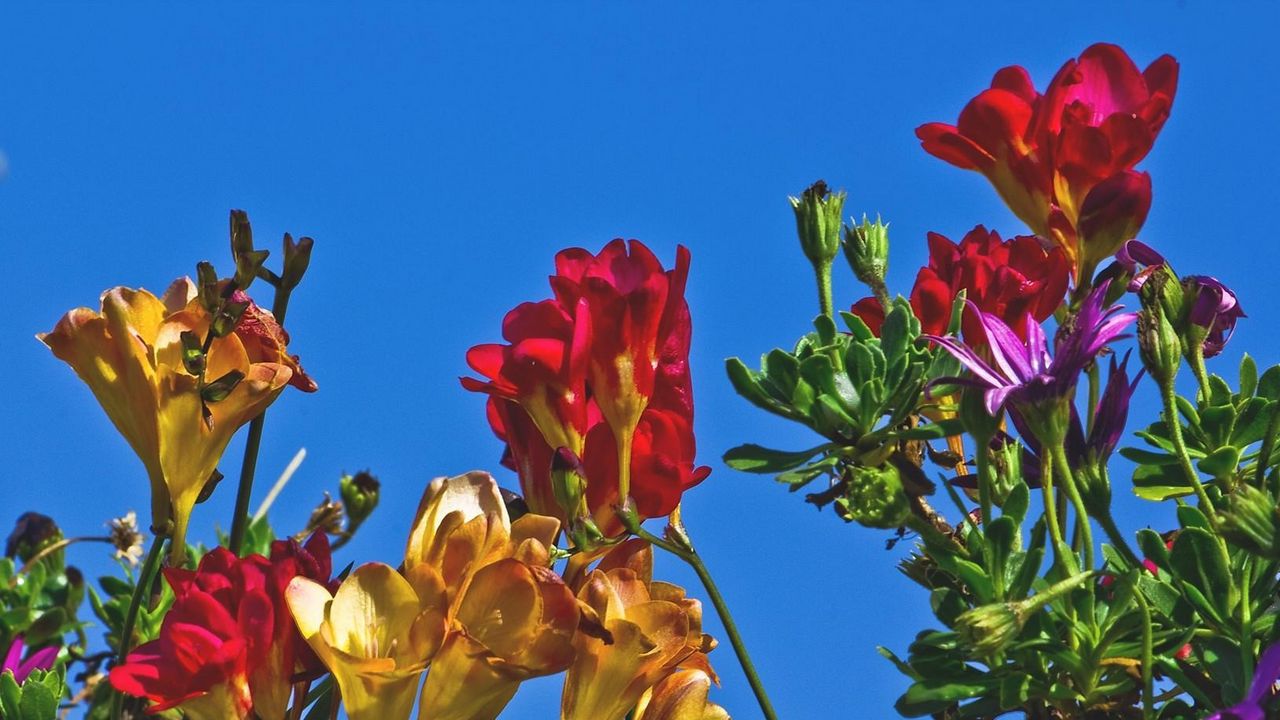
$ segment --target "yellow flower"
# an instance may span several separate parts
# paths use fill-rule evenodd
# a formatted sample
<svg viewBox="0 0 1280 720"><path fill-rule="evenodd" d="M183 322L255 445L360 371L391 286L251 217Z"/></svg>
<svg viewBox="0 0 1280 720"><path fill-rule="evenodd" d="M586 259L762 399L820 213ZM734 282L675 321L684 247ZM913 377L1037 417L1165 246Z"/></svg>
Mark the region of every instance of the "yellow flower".
<svg viewBox="0 0 1280 720"><path fill-rule="evenodd" d="M730 720L730 715L720 706L708 701L708 695L712 679L707 673L699 669L690 668L676 671L662 680L643 696L636 709L635 720Z"/></svg>
<svg viewBox="0 0 1280 720"><path fill-rule="evenodd" d="M182 278L169 289L163 301L146 291L117 287L103 294L100 313L81 307L67 313L51 332L37 336L61 359L68 363L89 387L114 424L142 460L152 484L152 527L162 527L171 517L174 524L171 563L180 563L185 550L185 534L191 510L235 431L267 408L294 374L288 366L274 362L252 362L241 339L234 333L213 340L206 358L205 377L212 381L236 371L244 378L223 398L206 404L211 414L206 420L199 378L188 371L184 363L183 332L201 340L207 336L211 316L193 296L191 281Z"/></svg>
<svg viewBox="0 0 1280 720"><path fill-rule="evenodd" d="M334 676L340 688L343 703L351 720L403 720L411 713L421 674L439 649L445 633L445 597L443 583L428 570L419 572L414 585L387 564L369 563L356 568L332 596L325 587L303 577L293 578L286 591L286 599L299 631Z"/></svg>
<svg viewBox="0 0 1280 720"><path fill-rule="evenodd" d="M473 577L482 567L505 558L515 558L540 566L548 565L547 549L552 545L559 530L559 521L551 517L528 514L512 523L495 480L487 472L474 471L455 477L437 478L431 482L423 496L407 542L404 573L411 579L421 566L431 568L443 578L453 608Z"/></svg>
<svg viewBox="0 0 1280 720"><path fill-rule="evenodd" d="M557 673L567 668L574 655L574 638L580 615L573 593L552 570L513 559L505 559L487 565L475 573L458 607L450 633L432 664L423 691L419 720L492 720L505 708L523 680Z"/></svg>
<svg viewBox="0 0 1280 720"><path fill-rule="evenodd" d="M710 673L705 654L714 647L714 640L701 632L701 603L686 597L683 590L671 584L653 582L647 573L652 566L651 550L647 544L624 543L603 559L600 566L587 575L578 594L579 601L592 610L609 637L604 638L580 632L576 639L577 654L566 674L561 713L563 720L620 720L637 704L645 692L678 667L694 667Z"/></svg>

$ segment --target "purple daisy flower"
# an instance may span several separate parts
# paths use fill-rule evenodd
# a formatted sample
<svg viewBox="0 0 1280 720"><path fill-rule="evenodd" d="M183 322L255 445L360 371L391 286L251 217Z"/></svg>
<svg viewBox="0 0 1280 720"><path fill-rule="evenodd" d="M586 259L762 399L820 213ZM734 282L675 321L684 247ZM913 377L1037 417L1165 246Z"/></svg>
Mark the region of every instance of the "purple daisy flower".
<svg viewBox="0 0 1280 720"><path fill-rule="evenodd" d="M1123 336L1124 332L1137 317L1137 313L1123 313L1121 306L1102 307L1108 283L1103 282L1090 293L1073 319L1059 330L1052 357L1043 329L1032 320L1028 322L1025 344L999 317L982 312L972 302L966 303L977 314L988 339L989 361L955 338L933 335L923 336L943 347L971 372L972 379L945 379L983 388L985 409L994 416L1008 403L1026 417L1028 412L1061 405L1073 395L1079 375L1107 344Z"/></svg>
<svg viewBox="0 0 1280 720"><path fill-rule="evenodd" d="M47 647L34 651L26 660L22 659L25 649L25 643L22 636L18 635L14 639L4 657L3 664L0 668L0 672L9 671L13 673L15 680L20 686L35 669L47 670L53 667L56 658L59 651L58 647Z"/></svg>
<svg viewBox="0 0 1280 720"><path fill-rule="evenodd" d="M1211 358L1221 353L1234 332L1235 325L1240 318L1246 317L1234 292L1218 280L1208 276L1193 275L1183 279L1184 289L1194 297L1189 317L1189 323L1208 330L1202 345L1204 357Z"/></svg>
<svg viewBox="0 0 1280 720"><path fill-rule="evenodd" d="M1280 678L1280 643L1275 643L1268 647L1259 660L1249 692L1240 703L1212 714L1205 720L1267 720L1265 704L1273 697L1275 684Z"/></svg>

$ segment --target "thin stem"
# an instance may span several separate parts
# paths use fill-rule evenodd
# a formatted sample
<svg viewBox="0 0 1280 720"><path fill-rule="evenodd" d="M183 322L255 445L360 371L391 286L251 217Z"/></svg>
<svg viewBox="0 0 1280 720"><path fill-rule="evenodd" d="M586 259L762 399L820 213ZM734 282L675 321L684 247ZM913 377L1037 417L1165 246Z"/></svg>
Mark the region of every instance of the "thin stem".
<svg viewBox="0 0 1280 720"><path fill-rule="evenodd" d="M1242 559L1241 586L1241 633L1240 638L1242 667L1244 672L1242 677L1251 678L1254 673L1254 658L1253 627L1251 600L1250 594L1252 581L1253 564L1250 556L1246 555Z"/></svg>
<svg viewBox="0 0 1280 720"><path fill-rule="evenodd" d="M1187 355L1188 362L1198 383L1199 391L1198 397L1205 405L1209 404L1210 396L1210 385L1202 345L1194 348Z"/></svg>
<svg viewBox="0 0 1280 720"><path fill-rule="evenodd" d="M766 720L777 720L777 715L756 670L726 602L704 562L682 532L687 548L654 535L640 526L635 516L620 512L619 517L633 534L678 557L688 564L698 576L715 608L744 673Z"/></svg>
<svg viewBox="0 0 1280 720"><path fill-rule="evenodd" d="M1088 367L1088 405L1086 409L1086 434L1091 433L1093 429L1096 417L1096 413L1100 394L1100 369L1096 360Z"/></svg>
<svg viewBox="0 0 1280 720"><path fill-rule="evenodd" d="M1169 430L1181 468L1191 483L1196 494L1206 513L1211 514L1215 511L1213 503L1207 494L1196 470L1192 464L1182 433L1181 425L1176 408L1176 396L1172 381L1161 382L1161 391L1166 425Z"/></svg>
<svg viewBox="0 0 1280 720"><path fill-rule="evenodd" d="M1061 550L1065 545L1064 539L1057 512L1055 494L1053 486L1053 460L1047 453L1041 460L1041 479L1044 508L1044 512L1057 564L1061 565L1064 569L1068 568Z"/></svg>
<svg viewBox="0 0 1280 720"><path fill-rule="evenodd" d="M156 534L153 538L140 575L135 586L128 610L123 623L115 664L118 666L124 663L131 648L132 635L144 596L149 594L159 567L165 537ZM122 716L124 695L118 691L113 694L111 714L112 720L119 720Z"/></svg>
<svg viewBox="0 0 1280 720"><path fill-rule="evenodd" d="M44 548L29 558L23 565L18 574L24 574L39 561L60 550L74 543L81 542L101 542L111 544L113 541L111 537L96 536L84 536L80 537L65 538Z"/></svg>
<svg viewBox="0 0 1280 720"><path fill-rule="evenodd" d="M1149 606L1142 592L1133 593L1143 614L1142 633L1142 644L1141 673L1143 685L1143 720L1153 720L1155 716L1154 706L1155 702L1153 676L1153 660L1154 662L1152 620Z"/></svg>
<svg viewBox="0 0 1280 720"><path fill-rule="evenodd" d="M1096 516L1098 521L1108 539L1130 565L1133 569L1142 567L1142 562L1130 546L1126 539L1117 526L1110 511Z"/></svg>
<svg viewBox="0 0 1280 720"><path fill-rule="evenodd" d="M988 454L990 437L975 437L975 456L977 467L981 520L984 526L988 526L991 521L992 501L991 485L993 481ZM983 546L984 562L988 571L997 579L993 586L996 601L1004 600L1004 567L996 568L994 547L984 539Z"/></svg>
<svg viewBox="0 0 1280 720"><path fill-rule="evenodd" d="M1051 451L1058 471L1062 474L1062 485L1075 511L1083 545L1085 569L1094 570L1094 557L1092 533L1090 519L1065 453L1065 448L1061 445L1055 445Z"/></svg>
<svg viewBox="0 0 1280 720"><path fill-rule="evenodd" d="M229 541L229 549L234 554L239 555L242 549L249 518L249 509L255 472L265 421L266 409L251 421L247 435ZM278 324L283 327L292 288L286 284L275 286L272 312Z"/></svg>
<svg viewBox="0 0 1280 720"><path fill-rule="evenodd" d="M814 267L821 313L834 318L832 292L832 282L831 278L832 262L829 261L823 264L815 264Z"/></svg>
<svg viewBox="0 0 1280 720"><path fill-rule="evenodd" d="M617 444L619 498L626 500L629 496L632 459L632 448L635 432L635 426L631 425L618 435Z"/></svg>

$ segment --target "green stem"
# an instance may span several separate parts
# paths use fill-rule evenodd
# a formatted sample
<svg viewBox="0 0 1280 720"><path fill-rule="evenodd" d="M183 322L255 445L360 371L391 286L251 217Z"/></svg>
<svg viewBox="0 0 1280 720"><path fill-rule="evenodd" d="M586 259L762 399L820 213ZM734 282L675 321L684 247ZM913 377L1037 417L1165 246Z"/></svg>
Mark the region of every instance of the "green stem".
<svg viewBox="0 0 1280 720"><path fill-rule="evenodd" d="M1210 385L1206 366L1202 346L1198 346L1187 354L1187 359L1190 366L1197 381L1199 389L1199 394L1198 396L1202 403L1209 404L1210 396Z"/></svg>
<svg viewBox="0 0 1280 720"><path fill-rule="evenodd" d="M1151 720L1155 718L1154 704L1153 661L1154 661L1152 620L1149 606L1142 592L1138 591L1133 594L1143 615L1141 671L1143 686L1143 720Z"/></svg>
<svg viewBox="0 0 1280 720"><path fill-rule="evenodd" d="M249 518L249 507L266 414L265 410L251 421L247 435L229 540L229 549L234 554L239 555L242 549ZM292 288L289 284L282 283L275 288L272 312L278 324L283 327Z"/></svg>
<svg viewBox="0 0 1280 720"><path fill-rule="evenodd" d="M992 497L991 486L993 481L988 454L990 437L975 437L975 457L977 464L979 499L981 511L981 521L984 527L988 526L992 519ZM996 562L994 548L990 542L986 542L984 537L983 548L984 562L988 571L997 580L993 584L996 602L1002 601L1004 597L1005 582L1004 569L995 567Z"/></svg>
<svg viewBox="0 0 1280 720"><path fill-rule="evenodd" d="M1065 543L1057 512L1055 494L1053 486L1053 460L1047 453L1041 460L1041 479L1045 517L1054 551L1056 563L1065 570L1069 570L1062 552Z"/></svg>
<svg viewBox="0 0 1280 720"><path fill-rule="evenodd" d="M833 262L829 261L823 264L815 264L814 267L821 313L834 318L832 283L831 274Z"/></svg>
<svg viewBox="0 0 1280 720"><path fill-rule="evenodd" d="M1215 510L1214 505L1208 496L1196 470L1192 463L1184 440L1176 406L1176 394L1171 380L1161 383L1162 401L1164 405L1164 418L1177 454L1181 468L1191 484L1205 512L1211 515Z"/></svg>
<svg viewBox="0 0 1280 720"><path fill-rule="evenodd" d="M118 667L124 663L131 648L132 635L143 600L150 592L163 555L164 537L158 535L153 537L148 553L132 595L129 607L123 623L115 664ZM114 720L118 720L122 717L124 694L117 691L113 694L110 717Z"/></svg>
<svg viewBox="0 0 1280 720"><path fill-rule="evenodd" d="M1096 518L1112 544L1133 568L1142 568L1142 561L1132 549L1115 523L1114 519L1108 508L1108 512L1100 514Z"/></svg>
<svg viewBox="0 0 1280 720"><path fill-rule="evenodd" d="M1270 463L1270 458L1274 451L1277 437L1280 432L1280 405L1276 405L1273 411L1268 423L1256 462L1255 479L1255 485L1260 488L1264 488L1267 467Z"/></svg>
<svg viewBox="0 0 1280 720"><path fill-rule="evenodd" d="M1075 511L1083 545L1084 563L1085 570L1094 570L1094 557L1092 531L1089 516L1073 474L1070 468L1063 445L1055 445L1051 450L1057 470L1062 476L1062 485Z"/></svg>
<svg viewBox="0 0 1280 720"><path fill-rule="evenodd" d="M629 517L624 513L619 515L627 527L633 534L678 557L688 564L698 576L715 608L759 706L766 720L777 720L777 715L751 659L726 602L720 592L704 562L690 543L686 548L653 535L642 527L634 516Z"/></svg>
<svg viewBox="0 0 1280 720"><path fill-rule="evenodd" d="M1088 374L1088 405L1086 409L1086 435L1092 432L1095 421L1096 412L1099 400L1100 392L1100 370L1097 360L1089 365Z"/></svg>
<svg viewBox="0 0 1280 720"><path fill-rule="evenodd" d="M1254 671L1254 652L1252 611L1250 594L1251 590L1253 566L1250 556L1246 555L1242 558L1241 585L1241 634L1240 638L1242 666L1244 671L1242 678L1252 678Z"/></svg>

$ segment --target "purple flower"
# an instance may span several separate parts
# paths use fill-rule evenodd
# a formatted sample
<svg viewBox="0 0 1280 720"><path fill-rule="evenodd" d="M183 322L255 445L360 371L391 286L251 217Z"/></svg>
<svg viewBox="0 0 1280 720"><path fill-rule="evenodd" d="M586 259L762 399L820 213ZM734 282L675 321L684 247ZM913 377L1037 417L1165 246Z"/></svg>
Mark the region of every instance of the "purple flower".
<svg viewBox="0 0 1280 720"><path fill-rule="evenodd" d="M1103 310L1102 306L1108 283L1103 283L1091 292L1074 318L1060 329L1055 342L1055 353L1051 356L1043 329L1033 321L1028 321L1027 342L1021 341L1011 328L997 317L983 312L969 302L969 307L978 315L989 342L990 362L956 339L933 335L924 335L955 356L974 377L958 381L985 389L984 402L987 411L994 416L1008 403L1026 417L1028 411L1069 402L1080 374L1107 344L1120 337L1136 317L1136 313L1122 313L1119 305Z"/></svg>
<svg viewBox="0 0 1280 720"><path fill-rule="evenodd" d="M1084 444L1084 451L1103 462L1111 455L1123 434L1126 422L1130 400L1143 374L1141 369L1130 383L1126 368L1131 352L1126 353L1121 363L1117 363L1114 356L1110 358L1108 380L1095 410L1093 426Z"/></svg>
<svg viewBox="0 0 1280 720"><path fill-rule="evenodd" d="M1272 697L1275 684L1280 678L1280 643L1275 643L1268 647L1258 662L1251 687L1247 695L1240 703L1212 714L1205 720L1267 720L1264 704Z"/></svg>
<svg viewBox="0 0 1280 720"><path fill-rule="evenodd" d="M1194 298L1188 319L1191 324L1208 330L1202 346L1205 358L1211 358L1221 353L1234 331L1236 322L1245 315L1234 292L1216 279L1208 276L1192 276L1183 279L1184 289Z"/></svg>
<svg viewBox="0 0 1280 720"><path fill-rule="evenodd" d="M59 651L58 647L47 647L35 651L23 662L22 657L25 650L25 643L22 636L18 635L14 639L5 655L0 671L11 671L17 684L22 684L33 671L38 669L45 670L52 668Z"/></svg>

